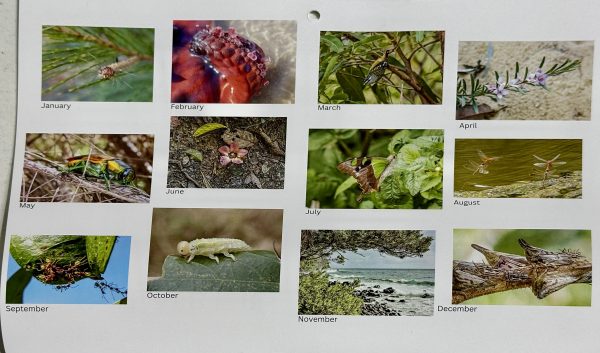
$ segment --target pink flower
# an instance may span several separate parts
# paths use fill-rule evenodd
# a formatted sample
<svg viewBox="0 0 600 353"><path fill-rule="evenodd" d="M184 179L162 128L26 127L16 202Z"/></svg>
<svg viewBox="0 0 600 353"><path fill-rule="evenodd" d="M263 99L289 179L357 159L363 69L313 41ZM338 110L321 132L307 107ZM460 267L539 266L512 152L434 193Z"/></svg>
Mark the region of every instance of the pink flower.
<svg viewBox="0 0 600 353"><path fill-rule="evenodd" d="M539 68L533 73L528 75L527 80L530 84L537 85L545 87L547 81L548 75L541 70L541 68Z"/></svg>
<svg viewBox="0 0 600 353"><path fill-rule="evenodd" d="M500 100L508 95L508 90L505 88L506 84L503 78L503 77L500 76L497 81L496 83L486 85L486 87L490 93L496 95L497 99Z"/></svg>
<svg viewBox="0 0 600 353"><path fill-rule="evenodd" d="M221 165L225 166L230 163L239 164L243 163L243 158L248 154L248 150L239 148L238 144L235 142L228 146L226 145L219 148L218 150L221 154L220 161Z"/></svg>

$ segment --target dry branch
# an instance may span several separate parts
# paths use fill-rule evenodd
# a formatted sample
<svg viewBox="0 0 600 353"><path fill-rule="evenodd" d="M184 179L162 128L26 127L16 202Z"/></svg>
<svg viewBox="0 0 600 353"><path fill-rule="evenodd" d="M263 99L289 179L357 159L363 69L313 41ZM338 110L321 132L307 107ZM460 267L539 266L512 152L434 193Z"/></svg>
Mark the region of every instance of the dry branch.
<svg viewBox="0 0 600 353"><path fill-rule="evenodd" d="M33 179L31 185L25 188L21 197L21 202L48 202L57 201L56 196L59 192L60 187L64 185L70 185L73 192L65 198L63 194L63 201L71 201L75 196L87 194L95 194L102 197L103 202L140 203L149 203L150 196L143 191L134 187L115 184L111 182L111 189L107 191L105 182L90 181L72 173L63 173L56 169L45 165L38 162L25 159L23 167L25 173L29 171L33 173L38 178L43 176L48 180L34 188L30 188L33 184ZM40 197L31 195L36 191L42 187L54 187L52 195L44 196Z"/></svg>
<svg viewBox="0 0 600 353"><path fill-rule="evenodd" d="M566 250L554 252L535 247L530 245L522 239L519 239L519 245L525 250L525 257L490 250L476 244L472 244L473 248L483 254L488 263L478 263L455 260L453 264L452 304L457 304L476 297L519 288L531 288L537 298L542 299L570 284L577 283L592 283L592 266L591 261L577 252Z"/></svg>

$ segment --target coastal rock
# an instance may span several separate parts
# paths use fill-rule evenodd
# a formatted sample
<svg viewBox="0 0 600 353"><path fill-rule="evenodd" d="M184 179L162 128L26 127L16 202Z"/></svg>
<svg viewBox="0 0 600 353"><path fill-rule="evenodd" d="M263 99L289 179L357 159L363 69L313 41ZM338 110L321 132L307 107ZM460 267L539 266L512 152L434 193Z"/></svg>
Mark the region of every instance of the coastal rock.
<svg viewBox="0 0 600 353"><path fill-rule="evenodd" d="M391 287L387 287L389 288L384 289L382 292L386 294L391 294L395 292L395 290Z"/></svg>
<svg viewBox="0 0 600 353"><path fill-rule="evenodd" d="M422 296L421 294L421 298L433 298L434 296L433 294L425 293Z"/></svg>

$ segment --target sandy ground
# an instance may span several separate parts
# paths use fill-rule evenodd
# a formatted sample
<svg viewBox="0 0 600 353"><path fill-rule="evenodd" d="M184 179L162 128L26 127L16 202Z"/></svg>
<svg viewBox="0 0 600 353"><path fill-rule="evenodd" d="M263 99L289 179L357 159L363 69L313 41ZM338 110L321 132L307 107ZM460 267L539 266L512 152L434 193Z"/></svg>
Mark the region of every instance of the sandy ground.
<svg viewBox="0 0 600 353"><path fill-rule="evenodd" d="M475 65L479 60L488 67L479 77L484 83L495 81L494 70L501 74L509 70L514 74L515 62L519 61L522 76L526 66L530 72L535 71L544 56L547 60L542 68L547 70L555 64L559 64L568 59L574 60L578 59L582 61L581 66L576 70L557 76L548 78L547 90L531 86L530 92L523 94L512 92L505 98L504 105L500 105L487 98L482 98L479 102L489 104L494 110L507 106L491 119L530 120L590 120L591 112L592 69L593 63L593 42L589 41L572 42L566 41L559 42L461 42L459 46L459 65ZM493 45L493 51L489 56L488 44Z"/></svg>

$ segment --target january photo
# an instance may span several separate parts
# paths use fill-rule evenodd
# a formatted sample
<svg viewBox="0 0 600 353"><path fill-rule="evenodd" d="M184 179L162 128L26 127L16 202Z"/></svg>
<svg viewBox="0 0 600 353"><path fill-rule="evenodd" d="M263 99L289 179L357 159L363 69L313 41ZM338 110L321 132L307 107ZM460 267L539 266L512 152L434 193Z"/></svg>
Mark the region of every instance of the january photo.
<svg viewBox="0 0 600 353"><path fill-rule="evenodd" d="M153 97L154 53L154 28L87 27L46 25L42 27L42 101L86 101L109 102L151 102ZM50 103L45 106L50 107L61 103Z"/></svg>
<svg viewBox="0 0 600 353"><path fill-rule="evenodd" d="M435 276L435 232L416 230L302 230L301 239L298 315L356 315L379 316L433 316Z"/></svg>

